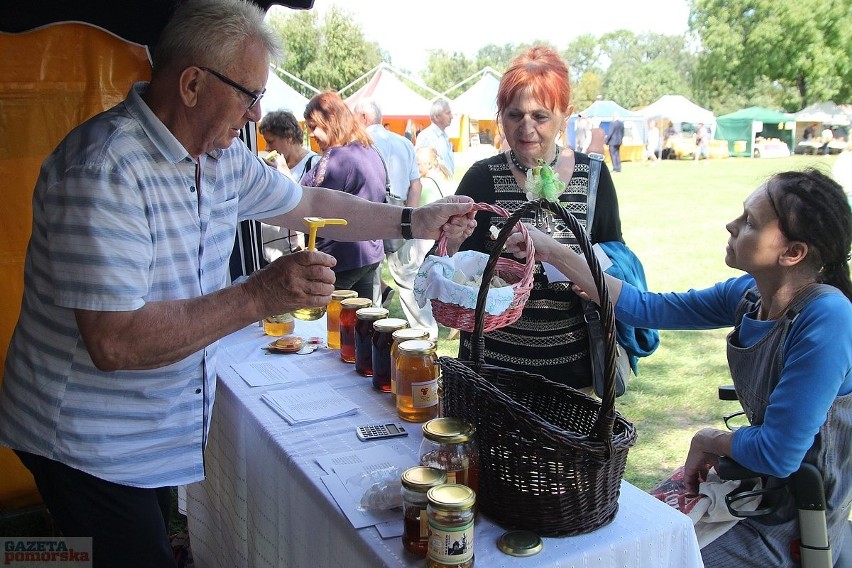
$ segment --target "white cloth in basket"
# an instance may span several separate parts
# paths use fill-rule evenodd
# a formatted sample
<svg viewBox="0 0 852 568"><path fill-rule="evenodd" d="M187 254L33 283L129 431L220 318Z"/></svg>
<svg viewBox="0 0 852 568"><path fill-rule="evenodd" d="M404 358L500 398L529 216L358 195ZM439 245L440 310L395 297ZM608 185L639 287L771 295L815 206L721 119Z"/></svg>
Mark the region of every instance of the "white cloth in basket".
<svg viewBox="0 0 852 568"><path fill-rule="evenodd" d="M429 300L436 299L446 304L455 304L464 308L475 309L479 288L463 285L452 280L459 270L469 277L482 275L489 258L487 254L476 251L461 251L451 257L429 256L424 260L414 280L414 294L419 306L424 307ZM486 297L485 312L493 316L500 315L511 306L514 296L514 289L508 285L495 288L490 288Z"/></svg>

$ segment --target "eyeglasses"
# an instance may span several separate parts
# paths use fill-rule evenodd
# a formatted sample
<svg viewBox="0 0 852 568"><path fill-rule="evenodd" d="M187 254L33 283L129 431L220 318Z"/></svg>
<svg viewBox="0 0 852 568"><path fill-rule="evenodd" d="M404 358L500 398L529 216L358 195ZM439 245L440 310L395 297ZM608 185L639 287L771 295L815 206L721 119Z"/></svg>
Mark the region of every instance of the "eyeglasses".
<svg viewBox="0 0 852 568"><path fill-rule="evenodd" d="M232 87L250 98L250 102L246 110L248 111L253 109L258 102L263 98L266 90L265 88L258 93L253 92L241 85L224 75L216 71L206 67L198 67L203 70L210 73L226 84Z"/></svg>

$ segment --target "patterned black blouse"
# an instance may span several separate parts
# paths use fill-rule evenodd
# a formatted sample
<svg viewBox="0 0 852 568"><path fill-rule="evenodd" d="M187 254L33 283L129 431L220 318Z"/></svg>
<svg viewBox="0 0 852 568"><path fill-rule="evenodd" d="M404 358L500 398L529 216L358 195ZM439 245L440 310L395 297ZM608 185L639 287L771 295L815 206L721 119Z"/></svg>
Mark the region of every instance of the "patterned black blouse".
<svg viewBox="0 0 852 568"><path fill-rule="evenodd" d="M579 388L591 386L591 371L588 356L588 336L579 299L566 283L549 283L539 262L534 268L534 286L520 319L512 325L485 334L485 361L490 364L542 375L551 380ZM473 164L461 181L456 194L469 196L477 202L496 204L513 213L527 202L525 190L517 184L503 153ZM602 165L598 189L592 242L622 241L618 202L611 176L606 166ZM590 157L575 152L575 164L572 177L559 200L585 227L586 217ZM481 211L477 216L477 227L472 236L463 243L460 250L476 250L490 254L493 242L488 235L490 226L503 227L505 218ZM561 220L548 215L550 235L579 252L574 235ZM459 359L469 360L470 335L462 332ZM531 216L525 222L534 223Z"/></svg>

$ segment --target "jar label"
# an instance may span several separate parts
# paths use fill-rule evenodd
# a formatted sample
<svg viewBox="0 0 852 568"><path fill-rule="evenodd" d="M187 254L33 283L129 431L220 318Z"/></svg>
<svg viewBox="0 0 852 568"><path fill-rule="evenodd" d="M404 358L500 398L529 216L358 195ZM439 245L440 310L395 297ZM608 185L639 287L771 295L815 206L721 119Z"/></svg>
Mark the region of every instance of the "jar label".
<svg viewBox="0 0 852 568"><path fill-rule="evenodd" d="M419 535L422 541L423 540L427 539L429 535L429 529L428 516L425 508L421 510L419 516L420 526Z"/></svg>
<svg viewBox="0 0 852 568"><path fill-rule="evenodd" d="M474 531L473 520L462 526L450 528L435 525L433 521L429 523L430 532L428 554L429 558L443 564L454 565L465 563L474 557Z"/></svg>
<svg viewBox="0 0 852 568"><path fill-rule="evenodd" d="M424 382L415 382L411 383L412 399L412 404L414 408L426 408L437 405L438 401L437 388L437 379Z"/></svg>

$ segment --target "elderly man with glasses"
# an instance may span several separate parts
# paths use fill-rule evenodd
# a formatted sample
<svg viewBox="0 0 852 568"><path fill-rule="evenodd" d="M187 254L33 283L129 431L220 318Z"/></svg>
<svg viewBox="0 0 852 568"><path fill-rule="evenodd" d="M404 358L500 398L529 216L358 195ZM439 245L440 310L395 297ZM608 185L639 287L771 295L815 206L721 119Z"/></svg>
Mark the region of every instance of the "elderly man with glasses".
<svg viewBox="0 0 852 568"><path fill-rule="evenodd" d="M303 216L345 217L350 225L324 231L334 239L437 238L442 228L459 236L474 227L469 201L458 199L414 210L364 201L344 192L302 187L267 165L236 139L247 122L260 120L260 103L270 63L279 53L278 39L263 22L264 12L245 0L190 0L179 5L154 50L152 80L134 85L123 102L74 129L45 160L34 190L32 232L25 265L25 283L19 319L9 346L0 396L0 444L13 448L34 477L47 506L63 534L93 537L93 566L156 567L175 566L166 531L169 487L204 479L203 455L215 389L217 340L266 316L329 303L334 287L333 256L305 251L282 257L236 286L228 284L228 265L238 221L254 218L284 227L301 228Z"/></svg>

